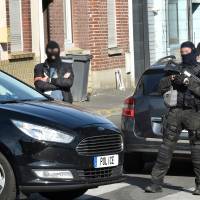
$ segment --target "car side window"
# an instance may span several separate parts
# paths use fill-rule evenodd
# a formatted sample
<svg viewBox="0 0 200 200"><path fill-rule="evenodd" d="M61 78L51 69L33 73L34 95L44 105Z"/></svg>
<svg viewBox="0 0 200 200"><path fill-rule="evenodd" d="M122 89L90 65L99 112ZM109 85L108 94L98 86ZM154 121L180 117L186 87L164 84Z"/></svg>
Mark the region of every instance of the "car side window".
<svg viewBox="0 0 200 200"><path fill-rule="evenodd" d="M157 73L148 74L144 75L144 82L143 80L144 84L144 95L153 95L151 96L157 95L155 96L160 95L159 90L159 83L161 79L164 75L164 73L157 72Z"/></svg>
<svg viewBox="0 0 200 200"><path fill-rule="evenodd" d="M144 93L144 83L143 76L142 76L137 85L136 91L135 94L140 96L141 95L145 94Z"/></svg>

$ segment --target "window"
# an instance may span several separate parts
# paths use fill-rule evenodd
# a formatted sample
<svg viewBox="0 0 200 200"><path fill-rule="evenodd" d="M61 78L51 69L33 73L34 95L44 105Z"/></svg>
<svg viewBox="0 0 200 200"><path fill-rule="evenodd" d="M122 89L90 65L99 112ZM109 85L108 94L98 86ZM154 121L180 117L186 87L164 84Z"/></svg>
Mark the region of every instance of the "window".
<svg viewBox="0 0 200 200"><path fill-rule="evenodd" d="M107 13L108 23L108 48L112 48L117 47L117 39L116 22L116 4L115 0L107 0L107 11L108 15Z"/></svg>
<svg viewBox="0 0 200 200"><path fill-rule="evenodd" d="M135 93L136 95L140 96L144 94L144 87L143 76L139 81L136 88Z"/></svg>
<svg viewBox="0 0 200 200"><path fill-rule="evenodd" d="M26 99L27 100L46 100L46 97L34 90L30 87L15 79L8 75L1 72L0 73L0 102L5 101L22 100Z"/></svg>
<svg viewBox="0 0 200 200"><path fill-rule="evenodd" d="M0 21L0 43L7 43L7 30L6 15L6 7L5 0L0 0L0 6L1 4L0 9L1 16Z"/></svg>
<svg viewBox="0 0 200 200"><path fill-rule="evenodd" d="M179 43L179 31L178 14L178 1L176 0L169 0L168 16L169 20L169 44L175 44Z"/></svg>
<svg viewBox="0 0 200 200"><path fill-rule="evenodd" d="M9 0L9 5L10 23L10 36L11 48L11 52L13 52L22 51L23 49L22 26L21 5L21 0Z"/></svg>
<svg viewBox="0 0 200 200"><path fill-rule="evenodd" d="M143 75L144 89L144 95L157 95L158 93L158 91L159 83L161 79L164 75L164 72L158 72L160 71L149 74L145 74Z"/></svg>

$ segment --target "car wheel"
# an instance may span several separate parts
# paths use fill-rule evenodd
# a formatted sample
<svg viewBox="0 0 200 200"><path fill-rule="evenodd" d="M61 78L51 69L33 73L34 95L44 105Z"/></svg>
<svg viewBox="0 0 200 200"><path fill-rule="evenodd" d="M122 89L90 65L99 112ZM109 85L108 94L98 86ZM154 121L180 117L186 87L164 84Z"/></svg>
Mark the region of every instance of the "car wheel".
<svg viewBox="0 0 200 200"><path fill-rule="evenodd" d="M0 153L0 199L3 200L15 200L16 198L16 183L14 173L11 166L3 154Z"/></svg>
<svg viewBox="0 0 200 200"><path fill-rule="evenodd" d="M79 190L74 190L62 192L49 192L41 193L41 195L51 200L72 200L83 195L87 190L88 189L81 189Z"/></svg>
<svg viewBox="0 0 200 200"><path fill-rule="evenodd" d="M143 158L142 153L126 153L124 156L124 172L127 173L134 172L139 173L143 170L145 162L144 164L144 162Z"/></svg>

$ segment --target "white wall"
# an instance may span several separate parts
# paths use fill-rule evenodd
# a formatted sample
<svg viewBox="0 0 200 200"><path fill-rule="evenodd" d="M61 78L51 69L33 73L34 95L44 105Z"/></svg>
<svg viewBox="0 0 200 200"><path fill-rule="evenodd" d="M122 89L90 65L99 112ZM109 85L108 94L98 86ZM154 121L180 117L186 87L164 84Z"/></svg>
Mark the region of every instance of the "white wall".
<svg viewBox="0 0 200 200"><path fill-rule="evenodd" d="M193 39L196 46L200 41L200 5L197 10L193 13L193 33L194 33L193 35Z"/></svg>
<svg viewBox="0 0 200 200"><path fill-rule="evenodd" d="M189 40L188 35L188 11L187 0L178 0L178 22L179 40L177 44L170 45L170 54L176 55L177 59L180 59L180 51L179 51L181 43Z"/></svg>
<svg viewBox="0 0 200 200"><path fill-rule="evenodd" d="M168 29L167 31L168 25L168 4L166 9L166 4L167 0L148 0L148 14L149 32L149 36L150 58L150 63L152 64L157 60L169 54L173 54L177 56L178 59L180 55L179 52L179 48L181 43L188 40L188 13L187 0L178 0L178 16L179 40L177 44L175 45L170 45L170 49L167 48L169 47L168 40ZM200 13L200 7L194 16L194 17L196 21L195 23L197 27L196 28L198 39L196 40L200 41L200 29L199 25Z"/></svg>
<svg viewBox="0 0 200 200"><path fill-rule="evenodd" d="M37 0L31 0L31 17L32 33L32 50L36 55L36 57L39 57L40 56L40 52L39 37L40 39L39 32L39 5Z"/></svg>
<svg viewBox="0 0 200 200"><path fill-rule="evenodd" d="M187 1L185 0L178 0L178 9L179 25L179 43L180 43L184 42L188 40L188 14Z"/></svg>
<svg viewBox="0 0 200 200"><path fill-rule="evenodd" d="M149 38L150 58L150 63L152 64L160 58L165 56L167 55L166 48L167 50L166 43L166 16L165 1L161 0L148 0L148 13L149 33Z"/></svg>
<svg viewBox="0 0 200 200"><path fill-rule="evenodd" d="M45 58L45 52L44 35L44 31L43 16L42 5L42 1L40 0L31 0L31 15L32 33L32 50L36 55L37 59L39 57L41 62L44 62Z"/></svg>

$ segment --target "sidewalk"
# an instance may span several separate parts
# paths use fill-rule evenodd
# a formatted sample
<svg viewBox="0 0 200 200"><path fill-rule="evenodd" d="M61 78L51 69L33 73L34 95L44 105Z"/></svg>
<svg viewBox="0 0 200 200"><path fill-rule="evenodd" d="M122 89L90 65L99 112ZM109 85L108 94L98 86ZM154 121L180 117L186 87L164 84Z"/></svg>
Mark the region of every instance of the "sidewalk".
<svg viewBox="0 0 200 200"><path fill-rule="evenodd" d="M128 89L125 91L121 91L114 89L108 89L104 90L99 90L94 93L90 98L90 101L80 102L74 102L74 104L87 109L87 110L91 110L89 111L102 115L106 117L109 117L113 115L117 115L121 114L121 112L123 105L124 99L129 96L133 94L134 89Z"/></svg>

